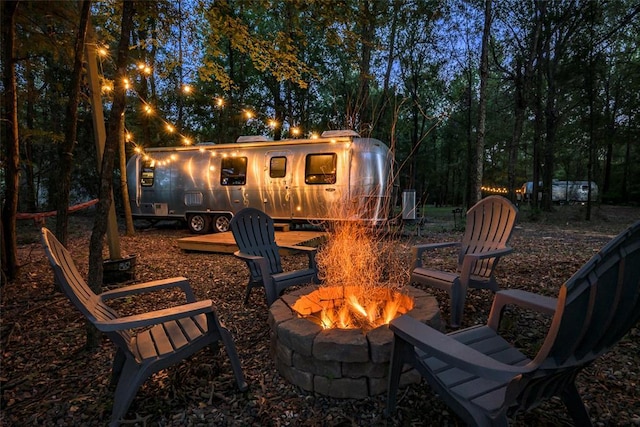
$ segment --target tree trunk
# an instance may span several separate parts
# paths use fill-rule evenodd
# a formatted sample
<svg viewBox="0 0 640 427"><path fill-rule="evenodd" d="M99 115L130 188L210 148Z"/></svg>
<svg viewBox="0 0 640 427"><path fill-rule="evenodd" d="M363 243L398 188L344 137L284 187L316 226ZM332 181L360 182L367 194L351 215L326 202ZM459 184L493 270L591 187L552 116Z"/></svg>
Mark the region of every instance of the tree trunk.
<svg viewBox="0 0 640 427"><path fill-rule="evenodd" d="M360 34L362 49L359 66L359 90L355 105L356 112L355 117L359 118L359 131L364 133L365 136L369 136L371 132L371 127L373 119L369 100L370 90L370 83L372 79L371 70L371 61L375 32L376 23L375 21L377 2L365 0L360 3L361 11L360 22L361 20L361 30Z"/></svg>
<svg viewBox="0 0 640 427"><path fill-rule="evenodd" d="M1 56L3 67L2 80L4 89L3 100L2 133L2 144L5 150L4 172L5 186L5 197L3 205L1 222L2 228L2 271L8 281L14 280L18 274L17 255L17 241L16 218L18 203L19 179L19 143L17 97L17 87L15 63L15 23L18 1L4 1L1 6L2 38Z"/></svg>
<svg viewBox="0 0 640 427"><path fill-rule="evenodd" d="M470 205L477 203L482 197L481 189L483 177L483 166L485 141L484 141L486 122L486 91L488 76L488 47L491 28L491 16L492 0L485 0L484 24L482 40L480 64L480 85L479 92L478 121L476 137L476 146L474 159L475 163L475 168L474 187L471 192L472 199L468 201Z"/></svg>
<svg viewBox="0 0 640 427"><path fill-rule="evenodd" d="M126 146L125 129L123 125L119 137L119 157L120 179L120 188L122 199L126 229L126 236L133 236L135 233L128 190L126 164Z"/></svg>
<svg viewBox="0 0 640 427"><path fill-rule="evenodd" d="M523 65L517 60L517 68L514 74L514 90L515 94L514 109L514 126L511 140L508 147L508 155L509 157L507 174L509 197L513 203L516 199L515 193L516 185L516 172L518 153L520 146L528 103L530 98L529 93L531 91L533 67L538 50L538 43L540 35L541 23L540 19L536 19L536 22L530 42L526 60Z"/></svg>
<svg viewBox="0 0 640 427"><path fill-rule="evenodd" d="M27 212L36 212L38 207L37 198L37 193L35 183L34 158L33 154L32 138L25 138L22 142L22 155L24 159L23 164L25 175L23 182L25 187L22 194L23 199L19 201L19 210L23 210ZM31 134L35 129L34 119L35 117L35 107L36 101L39 95L35 87L34 74L32 62L28 58L25 62L26 86L27 90L26 99L26 118L25 116L26 127Z"/></svg>
<svg viewBox="0 0 640 427"><path fill-rule="evenodd" d="M134 2L130 1L123 1L123 10L120 39L118 47L116 63L117 68L113 101L109 119L103 156L101 160L99 195L95 218L90 241L88 282L93 291L98 293L102 291L103 271L103 261L102 254L105 236L107 228L109 211L111 207L113 184L113 177L115 153L118 147L122 123L121 117L125 109L125 97L126 91L123 79L127 74L127 69L130 34L133 26ZM87 347L92 348L98 345L98 337L87 335Z"/></svg>
<svg viewBox="0 0 640 427"><path fill-rule="evenodd" d="M60 171L59 176L57 199L56 236L63 245L67 245L68 229L68 208L70 200L71 176L73 164L73 152L77 135L78 107L80 96L80 88L83 65L84 48L90 12L91 0L83 0L80 5L81 9L79 26L74 49L75 56L67 106L65 128L65 138L63 143L58 146L58 154Z"/></svg>

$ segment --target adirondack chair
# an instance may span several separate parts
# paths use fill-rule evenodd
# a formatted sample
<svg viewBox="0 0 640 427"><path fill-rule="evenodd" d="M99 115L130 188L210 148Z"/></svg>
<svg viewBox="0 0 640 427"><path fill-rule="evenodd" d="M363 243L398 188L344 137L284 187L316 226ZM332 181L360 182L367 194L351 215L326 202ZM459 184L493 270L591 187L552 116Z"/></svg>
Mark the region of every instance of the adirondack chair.
<svg viewBox="0 0 640 427"><path fill-rule="evenodd" d="M446 335L404 315L391 322L389 327L394 333L394 339L387 399L387 415L394 413L399 379L403 364L408 363L416 368L450 408L467 423L479 426L507 425L509 416L521 410L528 411L552 396L560 396L576 426L593 425L576 387L575 378L583 368L610 349L640 320L640 220L609 243L562 286L557 298L546 297L515 289L498 291L495 296L487 325L480 325L453 332ZM498 330L502 312L507 304L539 310L553 316L544 342L534 359L530 359L499 335Z"/></svg>
<svg viewBox="0 0 640 427"><path fill-rule="evenodd" d="M464 236L460 242L449 242L417 245L412 247L412 255L413 263L410 281L444 290L449 293L451 318L450 325L454 327L459 327L461 322L468 288L490 289L494 292L500 289L494 275L494 270L501 256L507 255L513 251L507 244L512 232L517 214L517 209L509 200L500 196L490 196L483 199L470 208L466 216L466 226ZM431 251L449 247L459 247L457 271L453 272L441 271L427 268L423 264L423 255L425 251Z"/></svg>
<svg viewBox="0 0 640 427"><path fill-rule="evenodd" d="M139 388L150 375L179 362L208 345L214 349L221 340L230 360L239 389L243 391L247 388L231 333L220 323L211 300L196 301L194 294L186 278L178 277L127 286L104 292L98 295L94 293L80 275L69 252L48 229L42 228L41 233L44 249L53 269L57 283L75 306L98 330L104 333L117 347L112 369L112 384L116 384L110 426L118 426ZM104 302L111 299L125 297L173 287L180 288L186 294L187 304L129 316L121 316ZM133 329L142 328L137 334Z"/></svg>
<svg viewBox="0 0 640 427"><path fill-rule="evenodd" d="M252 289L256 287L264 287L268 307L272 304L287 287L314 282L318 283L317 269L315 260L316 248L300 246L278 246L275 241L275 231L273 219L265 213L257 209L251 208L243 208L233 218L229 224L239 250L234 252L235 256L245 261L250 271L250 277L247 285L244 303L248 304ZM279 249L285 249L306 253L308 257L308 268L285 272L283 272Z"/></svg>

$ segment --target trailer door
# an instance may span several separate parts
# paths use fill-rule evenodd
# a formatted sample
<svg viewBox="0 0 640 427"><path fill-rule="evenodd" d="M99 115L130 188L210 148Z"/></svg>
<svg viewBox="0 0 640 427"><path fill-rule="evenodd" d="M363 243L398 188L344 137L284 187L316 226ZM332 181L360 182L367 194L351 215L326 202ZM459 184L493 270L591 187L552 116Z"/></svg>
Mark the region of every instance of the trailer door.
<svg viewBox="0 0 640 427"><path fill-rule="evenodd" d="M282 219L291 219L291 181L293 166L292 159L292 153L289 151L268 151L265 156L264 179L264 184L261 188L262 196L263 210L273 218Z"/></svg>

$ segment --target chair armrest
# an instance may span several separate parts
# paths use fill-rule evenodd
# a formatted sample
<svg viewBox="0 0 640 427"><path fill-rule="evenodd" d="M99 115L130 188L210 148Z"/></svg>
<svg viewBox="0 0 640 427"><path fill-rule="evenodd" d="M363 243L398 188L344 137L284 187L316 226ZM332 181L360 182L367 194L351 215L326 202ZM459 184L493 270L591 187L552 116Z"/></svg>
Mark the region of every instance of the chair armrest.
<svg viewBox="0 0 640 427"><path fill-rule="evenodd" d="M304 246L290 245L278 245L278 248L282 248L290 250L305 252L317 252L317 248L313 247Z"/></svg>
<svg viewBox="0 0 640 427"><path fill-rule="evenodd" d="M258 260L263 258L264 257L244 253L238 250L234 252L234 256L235 256L246 261L253 261L257 262Z"/></svg>
<svg viewBox="0 0 640 427"><path fill-rule="evenodd" d="M213 312L213 302L210 300L204 300L182 305L159 310L127 316L121 317L111 320L94 322L97 329L103 332L109 332L136 328L155 325L168 321L192 317L204 313Z"/></svg>
<svg viewBox="0 0 640 427"><path fill-rule="evenodd" d="M306 253L308 257L308 265L310 269L316 269L316 259L315 259L317 252L317 248L314 247L289 245L277 246L280 248Z"/></svg>
<svg viewBox="0 0 640 427"><path fill-rule="evenodd" d="M452 247L460 247L462 242L443 242L441 243L436 243L415 245L411 247L412 258L412 262L413 268L417 268L422 267L422 256L425 251L435 250L438 249Z"/></svg>
<svg viewBox="0 0 640 427"><path fill-rule="evenodd" d="M527 365L521 366L514 366L502 363L490 357L415 319L410 316L405 315L395 319L389 324L389 328L393 331L396 339L401 339L430 355L456 367L474 374L480 377L502 382L508 381L517 375L531 371L533 368Z"/></svg>
<svg viewBox="0 0 640 427"><path fill-rule="evenodd" d="M248 262L253 262L257 264L258 268L261 278L262 282L266 289L271 286L273 280L269 266L267 261L264 257L250 254L244 253L240 251L236 251L233 255Z"/></svg>
<svg viewBox="0 0 640 427"><path fill-rule="evenodd" d="M507 289L496 292L492 305L487 323L492 329L497 330L499 326L503 311L506 305L512 304L520 307L529 309L551 315L555 313L557 306L557 298L545 296L518 289Z"/></svg>
<svg viewBox="0 0 640 427"><path fill-rule="evenodd" d="M513 248L509 247L498 249L486 252L466 254L464 256L460 270L460 279L462 284L466 286L469 282L470 276L471 278L471 273L475 267L477 261L485 259L494 258L498 258L502 256L507 255L513 252Z"/></svg>
<svg viewBox="0 0 640 427"><path fill-rule="evenodd" d="M103 300L119 298L165 289L168 289L174 287L179 287L186 295L188 302L194 302L196 299L188 280L184 277L172 277L174 278L161 279L123 287L103 292L98 296Z"/></svg>

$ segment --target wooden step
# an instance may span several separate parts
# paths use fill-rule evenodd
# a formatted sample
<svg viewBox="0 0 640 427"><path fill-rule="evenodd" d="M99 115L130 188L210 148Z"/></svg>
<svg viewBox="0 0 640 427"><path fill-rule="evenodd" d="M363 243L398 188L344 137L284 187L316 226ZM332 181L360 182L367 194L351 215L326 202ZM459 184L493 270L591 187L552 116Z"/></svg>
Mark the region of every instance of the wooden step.
<svg viewBox="0 0 640 427"><path fill-rule="evenodd" d="M278 230L285 232L289 232L290 230L290 224L288 223L274 223L274 227L277 231Z"/></svg>

